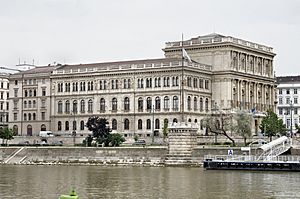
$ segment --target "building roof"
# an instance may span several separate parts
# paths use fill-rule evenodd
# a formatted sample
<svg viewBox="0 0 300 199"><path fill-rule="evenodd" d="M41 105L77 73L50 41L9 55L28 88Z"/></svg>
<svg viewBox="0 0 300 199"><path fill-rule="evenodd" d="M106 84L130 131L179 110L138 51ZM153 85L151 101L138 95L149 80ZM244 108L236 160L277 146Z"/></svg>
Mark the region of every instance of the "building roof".
<svg viewBox="0 0 300 199"><path fill-rule="evenodd" d="M290 83L300 83L300 76L279 76L281 77L276 77L276 82L277 84Z"/></svg>
<svg viewBox="0 0 300 199"><path fill-rule="evenodd" d="M166 61L168 62L173 61L181 61L181 59L177 58L159 58L157 59L153 59L135 60L122 61L104 62L98 63L82 64L78 64L70 65L66 64L62 65L56 65L59 66L55 69L63 69L80 68L82 67L87 68L92 68L96 67L98 68L105 67L113 65L122 65L141 64L145 64L158 63Z"/></svg>
<svg viewBox="0 0 300 199"><path fill-rule="evenodd" d="M58 66L42 66L38 67L24 71L23 71L16 73L15 73L10 76L19 75L17 76L24 74L29 74L44 73L50 73Z"/></svg>

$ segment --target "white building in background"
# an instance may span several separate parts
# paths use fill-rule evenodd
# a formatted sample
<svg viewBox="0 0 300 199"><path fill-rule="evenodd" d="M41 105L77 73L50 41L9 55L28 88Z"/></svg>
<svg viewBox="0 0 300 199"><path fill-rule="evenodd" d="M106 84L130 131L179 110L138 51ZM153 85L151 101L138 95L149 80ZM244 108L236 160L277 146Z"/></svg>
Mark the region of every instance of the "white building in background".
<svg viewBox="0 0 300 199"><path fill-rule="evenodd" d="M237 109L254 110L259 115L269 109L275 110L275 81L273 67L273 59L275 55L270 47L231 37L215 34L194 38L181 42L168 42L163 50L166 58L72 65L60 65L44 67L40 67L10 76L10 107L13 113L10 117L9 124L18 134L27 135L36 135L41 130L50 130L57 134L70 133L75 130L79 134L83 135L89 133L85 126L88 117L95 115L107 118L114 132L122 133L126 138L137 134L141 137L148 137L152 135L162 136L162 129L164 122L190 122L197 123L201 132L203 118L211 113L212 108L217 108L230 112ZM261 117L254 117L254 129L257 134ZM182 45L192 61L182 59ZM36 95L28 95L31 90Z"/></svg>
<svg viewBox="0 0 300 199"><path fill-rule="evenodd" d="M300 101L299 103L300 97L300 76L282 76L276 78L276 83L278 84L277 89L277 97L278 101L277 110L277 114L283 121L288 129L290 129L292 124L293 133L295 130L295 124L299 124L299 115L298 111L300 111Z"/></svg>

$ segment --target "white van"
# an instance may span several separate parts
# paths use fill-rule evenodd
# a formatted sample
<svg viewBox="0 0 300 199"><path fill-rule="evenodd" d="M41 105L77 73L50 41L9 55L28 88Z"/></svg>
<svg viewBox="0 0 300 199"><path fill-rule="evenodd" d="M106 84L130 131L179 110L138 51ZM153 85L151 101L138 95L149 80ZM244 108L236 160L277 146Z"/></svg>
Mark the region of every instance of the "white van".
<svg viewBox="0 0 300 199"><path fill-rule="evenodd" d="M54 137L54 134L50 131L40 131L39 134L40 137Z"/></svg>

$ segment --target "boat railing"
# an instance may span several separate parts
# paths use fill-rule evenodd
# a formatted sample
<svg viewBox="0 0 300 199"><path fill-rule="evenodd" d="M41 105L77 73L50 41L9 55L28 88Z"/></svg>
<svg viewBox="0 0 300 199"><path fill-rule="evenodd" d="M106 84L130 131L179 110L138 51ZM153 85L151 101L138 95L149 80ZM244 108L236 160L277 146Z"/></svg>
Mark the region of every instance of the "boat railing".
<svg viewBox="0 0 300 199"><path fill-rule="evenodd" d="M204 158L205 161L219 161L224 162L222 161L241 162L300 162L300 156L263 156L245 155L205 155Z"/></svg>

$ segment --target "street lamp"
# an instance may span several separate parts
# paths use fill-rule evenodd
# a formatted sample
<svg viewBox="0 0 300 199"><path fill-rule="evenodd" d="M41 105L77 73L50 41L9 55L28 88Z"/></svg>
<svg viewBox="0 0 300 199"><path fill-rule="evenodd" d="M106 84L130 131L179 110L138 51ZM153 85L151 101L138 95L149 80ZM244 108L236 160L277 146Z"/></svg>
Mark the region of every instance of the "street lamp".
<svg viewBox="0 0 300 199"><path fill-rule="evenodd" d="M152 105L152 145L154 142L154 105Z"/></svg>
<svg viewBox="0 0 300 199"><path fill-rule="evenodd" d="M294 108L292 101L290 101L290 112L291 116L290 127L290 136L292 139L293 135L293 130L292 132L293 128L293 113L292 112Z"/></svg>
<svg viewBox="0 0 300 199"><path fill-rule="evenodd" d="M74 118L73 123L73 129L72 133L73 139L73 144L75 147L75 143L76 131L76 121L75 116L77 109L75 108L73 108L73 114Z"/></svg>

